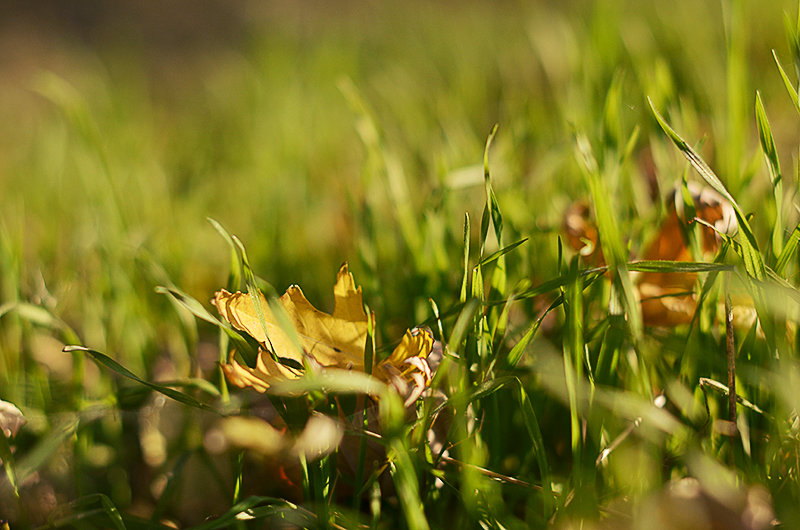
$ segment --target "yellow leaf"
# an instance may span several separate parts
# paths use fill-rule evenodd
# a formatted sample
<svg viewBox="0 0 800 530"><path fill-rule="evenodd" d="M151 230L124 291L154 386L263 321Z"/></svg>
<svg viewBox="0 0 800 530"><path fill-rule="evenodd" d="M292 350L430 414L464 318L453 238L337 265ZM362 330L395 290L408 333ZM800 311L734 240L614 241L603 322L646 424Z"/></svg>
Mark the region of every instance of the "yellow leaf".
<svg viewBox="0 0 800 530"><path fill-rule="evenodd" d="M380 379L393 385L399 394L405 398L405 406L408 406L415 401L430 384L433 376L432 370L427 358L433 348L434 340L432 332L427 328L415 328L407 330L400 343L389 357L380 362L375 369L374 375Z"/></svg>
<svg viewBox="0 0 800 530"><path fill-rule="evenodd" d="M248 334L261 344L263 350L259 353L256 369L239 365L232 359L223 368L229 380L238 387L250 386L259 391L264 392L275 379L298 378L303 372L298 368L305 365L304 361L316 366L363 370L363 360L367 331L367 317L363 308L361 288L357 287L345 263L339 271L334 289L335 307L332 315L318 310L306 299L299 286L292 286L278 299L287 314L303 349L302 353L296 351L294 343L277 321L263 295L259 294L263 323L259 317L250 295L246 293L231 293L225 290L217 291L213 302L222 316L235 328Z"/></svg>

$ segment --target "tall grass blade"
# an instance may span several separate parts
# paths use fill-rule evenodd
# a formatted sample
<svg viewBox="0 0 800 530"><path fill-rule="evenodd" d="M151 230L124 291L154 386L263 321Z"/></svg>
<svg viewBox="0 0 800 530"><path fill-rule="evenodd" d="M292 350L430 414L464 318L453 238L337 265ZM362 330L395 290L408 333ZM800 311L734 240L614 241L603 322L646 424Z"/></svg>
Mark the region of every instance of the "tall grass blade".
<svg viewBox="0 0 800 530"><path fill-rule="evenodd" d="M419 486L414 464L402 440L396 438L390 442L389 447L394 464L391 469L405 517L405 521L410 530L427 530L429 525L425 515L419 493Z"/></svg>
<svg viewBox="0 0 800 530"><path fill-rule="evenodd" d="M563 303L563 297L559 296L549 306L535 321L531 323L523 336L512 348L509 353L507 359L507 363L509 367L514 367L518 364L528 345L535 335L539 328L544 318L554 309Z"/></svg>
<svg viewBox="0 0 800 530"><path fill-rule="evenodd" d="M541 477L543 490L543 497L544 517L548 518L553 510L552 480L549 466L545 452L545 448L544 441L539 423L534 410L527 393L521 381L517 379L516 384L517 393L516 397L522 412L523 421L531 439L533 446L532 448L535 456Z"/></svg>
<svg viewBox="0 0 800 530"><path fill-rule="evenodd" d="M14 457L9 441L9 440L1 430L0 432L0 460L4 469L5 475L15 497L19 498L19 491L16 468Z"/></svg>
<svg viewBox="0 0 800 530"><path fill-rule="evenodd" d="M494 252L480 261L476 266L484 266L498 260L503 256L528 241L528 238L526 237Z"/></svg>
<svg viewBox="0 0 800 530"><path fill-rule="evenodd" d="M775 216L772 234L772 253L774 257L782 253L783 241L783 198L782 175L776 146L760 93L756 91L756 118L761 147L767 162L773 190L775 206Z"/></svg>
<svg viewBox="0 0 800 530"><path fill-rule="evenodd" d="M62 507L61 510L67 509L76 513L63 517L51 522L49 526L55 528L67 526L74 527L93 527L89 521L89 519L95 516L105 515L111 526L110 527L119 530L125 530L127 527L121 514L115 505L108 496L100 493L96 493L79 498ZM146 526L152 528L166 528L163 526L154 522ZM91 509L90 507L98 505L99 503L100 508Z"/></svg>
<svg viewBox="0 0 800 530"><path fill-rule="evenodd" d="M492 184L489 166L489 150L499 127L495 123L488 137L485 145L483 161L484 171L484 181L486 196L486 203L482 220L482 230L481 255L483 259L489 218L493 227L497 245L502 249L504 245L503 238L503 219ZM503 253L497 256L497 265L492 274L491 283L492 292L500 296L505 295L507 282L506 263Z"/></svg>
<svg viewBox="0 0 800 530"><path fill-rule="evenodd" d="M245 284L263 331L266 337L270 335L268 329L264 309L261 304L262 286L270 310L276 322L289 339L296 352L301 358L305 360L305 353L295 327L292 323L284 307L280 302L276 291L268 282L262 282L260 287L250 264L244 245L237 237L233 235L233 240L239 252L243 267L243 273ZM273 356L280 353L272 351Z"/></svg>
<svg viewBox="0 0 800 530"><path fill-rule="evenodd" d="M214 219L209 217L207 220L229 245L231 257L231 264L229 272L228 288L233 291L242 289L243 268L243 264L241 256L238 251L238 248L231 234L219 222Z"/></svg>
<svg viewBox="0 0 800 530"><path fill-rule="evenodd" d="M464 265L463 276L461 286L460 296L459 301L464 304L467 300L469 278L470 274L469 260L470 242L470 221L469 214L465 212L464 222L463 245L463 267Z"/></svg>
<svg viewBox="0 0 800 530"><path fill-rule="evenodd" d="M638 260L629 262L627 265L630 271L659 273L693 273L716 272L728 271L733 270L733 266L728 264L720 263L698 262L659 260Z"/></svg>
<svg viewBox="0 0 800 530"><path fill-rule="evenodd" d="M786 89L793 104L798 113L800 113L800 101L797 90L792 82L789 78L781 64L776 52L772 49L772 54Z"/></svg>
<svg viewBox="0 0 800 530"><path fill-rule="evenodd" d="M765 269L754 234L746 217L737 203L719 179L705 162L669 125L653 105L652 101L648 99L651 110L661 128L706 182L726 199L730 203L734 210L740 233L741 255L747 273L756 280L763 280L765 276Z"/></svg>
<svg viewBox="0 0 800 530"><path fill-rule="evenodd" d="M776 264L774 270L776 274L783 277L789 261L796 250L800 241L800 223L792 232L776 261Z"/></svg>
<svg viewBox="0 0 800 530"><path fill-rule="evenodd" d="M121 376L134 381L168 397L183 404L196 408L217 414L221 414L216 409L202 402L187 394L175 390L166 386L150 382L142 379L110 357L98 351L81 346L69 345L64 347L63 351L67 353L80 352L88 354L94 360L99 364L104 366L113 372Z"/></svg>
<svg viewBox="0 0 800 530"><path fill-rule="evenodd" d="M627 268L627 256L623 246L621 234L610 203L609 193L587 137L579 133L576 137L576 153L586 176L594 204L599 235L600 239L609 268L609 272L621 295L628 318L629 327L636 344L641 340L643 331L643 324L641 312Z"/></svg>
<svg viewBox="0 0 800 530"><path fill-rule="evenodd" d="M251 344L240 334L226 322L219 319L206 310L204 306L198 301L179 289L159 286L154 289L158 294L164 294L169 296L176 302L190 312L197 318L215 325L231 340L236 344L237 350L243 357L248 366L256 366L257 348ZM224 356L224 349L222 353Z"/></svg>
<svg viewBox="0 0 800 530"><path fill-rule="evenodd" d="M581 432L581 422L583 418L583 407L580 398L581 387L583 376L583 355L584 347L583 324L583 286L578 272L577 259L572 262L570 269L570 282L566 285L564 293L565 305L565 320L566 327L562 341L563 359L563 367L570 412L571 446L576 483L582 483L582 463L583 446Z"/></svg>

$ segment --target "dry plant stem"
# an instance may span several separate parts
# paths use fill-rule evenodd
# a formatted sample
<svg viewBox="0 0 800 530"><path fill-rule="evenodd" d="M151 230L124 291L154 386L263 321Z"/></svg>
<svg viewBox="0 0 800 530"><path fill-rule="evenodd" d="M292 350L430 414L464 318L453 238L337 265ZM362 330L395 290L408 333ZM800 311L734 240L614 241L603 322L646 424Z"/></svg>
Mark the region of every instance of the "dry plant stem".
<svg viewBox="0 0 800 530"><path fill-rule="evenodd" d="M726 281L725 308L726 336L726 343L728 367L729 411L729 419L733 425L734 430L736 427L736 399L735 376L735 346L733 322L733 316L731 300Z"/></svg>

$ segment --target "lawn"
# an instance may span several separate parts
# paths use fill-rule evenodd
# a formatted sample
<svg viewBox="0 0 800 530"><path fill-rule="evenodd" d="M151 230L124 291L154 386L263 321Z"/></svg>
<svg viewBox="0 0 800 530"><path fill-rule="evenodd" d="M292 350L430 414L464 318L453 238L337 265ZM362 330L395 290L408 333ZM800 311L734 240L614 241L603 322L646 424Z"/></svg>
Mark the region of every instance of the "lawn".
<svg viewBox="0 0 800 530"><path fill-rule="evenodd" d="M800 335L800 212L798 152L800 25L797 3L747 1L467 2L229 3L180 1L168 6L124 1L114 6L15 5L0 24L0 436L0 516L12 529L47 527L112 528L741 528L800 527Z"/></svg>

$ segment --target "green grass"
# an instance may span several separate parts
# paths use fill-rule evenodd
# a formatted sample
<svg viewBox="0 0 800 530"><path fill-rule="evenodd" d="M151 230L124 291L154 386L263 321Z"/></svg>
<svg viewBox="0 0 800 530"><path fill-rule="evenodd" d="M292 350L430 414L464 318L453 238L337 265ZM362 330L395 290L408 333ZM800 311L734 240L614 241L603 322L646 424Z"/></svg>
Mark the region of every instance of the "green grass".
<svg viewBox="0 0 800 530"><path fill-rule="evenodd" d="M364 4L361 10L275 8L249 15L237 35L190 49L161 49L110 31L86 42L51 33L38 38L60 51L56 59L31 51L0 87L0 399L17 404L29 422L14 439L0 438L6 480L0 483L0 514L14 529L41 526L259 528L284 520L299 526L393 528L664 527L657 517L693 514L674 492L696 477L707 501L740 513L768 505L785 529L800 525L795 504L800 497L798 221L798 5L788 2L617 2L522 5ZM233 346L252 362L253 342L222 324L209 301L217 289L263 290L269 300L295 282L317 308L332 311L331 285L346 260L372 316L366 356L383 360L410 327L428 325L446 353L432 383L439 396L425 398L408 417L399 398L363 375L332 372L285 385L266 396L228 384L218 365ZM733 204L740 228L715 257L683 263L639 261L667 213L666 193L684 179L715 188ZM281 471L273 457L219 445L223 417L279 415L296 444L313 412L351 416L340 450ZM667 329L645 325L636 298L637 273L697 273L698 308L691 323ZM729 403L726 328L720 309L729 293L750 295L760 324L735 328L737 435L725 435ZM561 223L565 210L579 199L591 203L607 265L598 269L567 245ZM381 395L378 408L365 412L358 396L366 391ZM447 454L425 439L436 428ZM349 457L353 473L339 472Z"/></svg>

